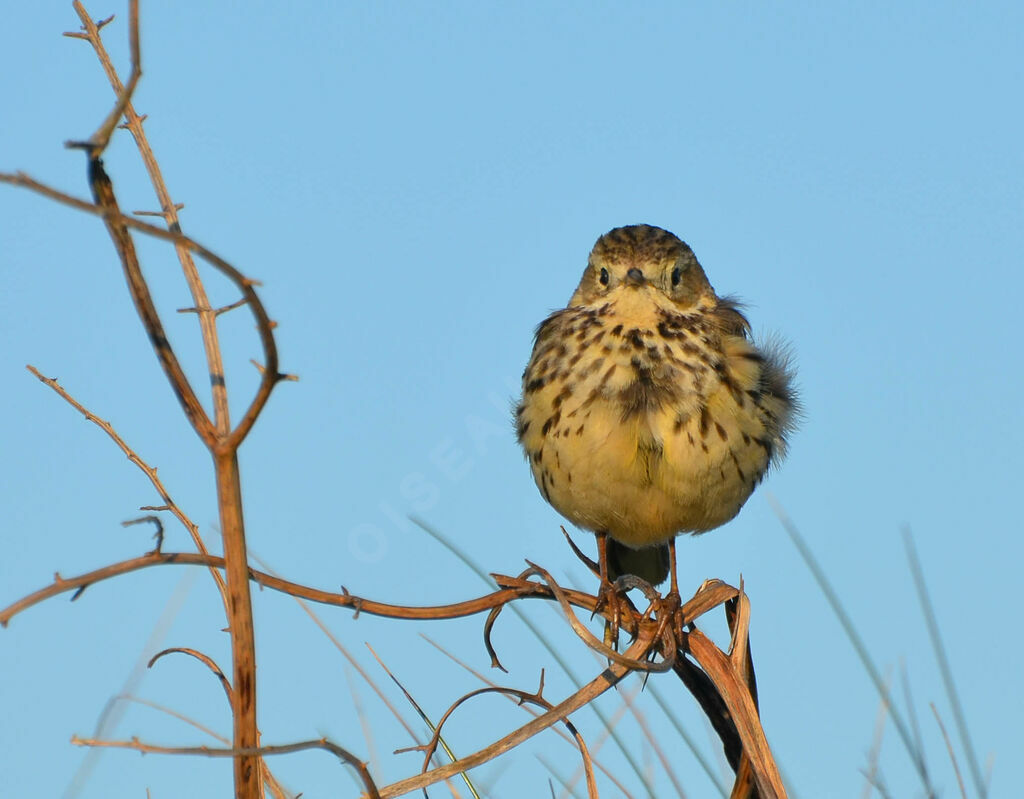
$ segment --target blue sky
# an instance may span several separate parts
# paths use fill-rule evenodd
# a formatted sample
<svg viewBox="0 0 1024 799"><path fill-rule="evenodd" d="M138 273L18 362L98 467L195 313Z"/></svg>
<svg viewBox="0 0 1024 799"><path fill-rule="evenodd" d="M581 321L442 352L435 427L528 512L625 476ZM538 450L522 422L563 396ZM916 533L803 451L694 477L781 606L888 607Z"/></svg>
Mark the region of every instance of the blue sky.
<svg viewBox="0 0 1024 799"><path fill-rule="evenodd" d="M980 760L992 763L992 796L1011 795L1021 736L1020 644L1006 632L1023 555L1018 496L1024 446L1019 337L1024 159L1019 4L1001 3L622 5L606 3L295 3L258 3L142 4L144 76L135 99L188 233L258 280L277 329L283 368L302 379L279 387L241 454L250 548L289 578L396 602L444 603L486 591L477 577L406 520L412 513L433 524L487 570L516 573L528 557L569 582L587 585L517 449L508 416L536 323L571 295L594 240L611 227L644 221L671 229L692 246L717 291L743 297L756 330L781 334L795 351L806 416L787 460L726 528L679 544L681 584L693 591L706 576L745 582L753 604L752 639L766 730L795 796L860 796L879 700L766 498L771 493L802 529L882 669L907 670L934 780L948 796L958 790L929 701L953 735L953 720L914 592L899 530L912 529ZM143 552L145 531L119 525L157 499L145 480L104 436L23 369L30 362L118 428L217 546L210 461L184 421L139 327L105 231L95 220L7 187L0 190L0 374L3 380L0 485L7 544L0 566L0 604L49 581ZM139 660L166 646L196 646L229 666L220 607L206 576L168 568L91 587L74 606L60 599L32 609L0 633L0 743L10 795L60 795L85 756L67 740L90 733ZM113 98L88 45L59 36L79 24L68 2L10 7L0 59L0 170L22 170L84 197L84 159L61 142L91 134ZM257 593L261 728L270 744L325 735L378 763L383 782L411 774L419 758L389 753L411 742L292 599ZM434 717L477 682L418 636L423 632L486 672L480 619L419 625L322 610L321 617L402 705L362 644L368 641ZM224 795L231 775L226 763L104 752L78 796L159 796L185 790ZM197 663L167 659L132 690L225 733L230 728L220 689ZM490 796L547 795L541 752L568 775L578 760L552 733L475 776ZM139 247L175 343L200 388L204 381L194 321L173 311L190 303L170 249L149 241ZM545 666L549 698L565 696L570 683L511 614L495 634L510 674L491 678L531 690ZM351 777L321 753L273 762L285 784L308 797L356 794ZM224 318L224 347L236 418L256 380L248 360L259 348L242 311ZM110 734L168 744L212 743L197 730L133 702ZM463 753L522 722L516 711L485 698L452 728L452 746ZM105 159L127 209L156 206L129 137L119 134ZM716 795L646 693L635 701L669 749L688 796ZM550 608L524 607L587 680L601 669ZM894 796L919 795L919 785L890 724L883 739L882 773ZM667 678L655 683L714 763L719 753L683 687ZM126 69L125 5L88 8L120 17L106 29L107 45ZM599 757L640 796L639 780L610 743ZM634 721L618 728L641 767L653 760ZM601 721L586 711L575 718L590 743L601 739ZM654 795L676 795L654 762ZM232 302L231 288L211 276L214 301ZM190 545L169 525L168 550ZM612 715L630 686L602 703ZM359 712L375 731L367 744Z"/></svg>

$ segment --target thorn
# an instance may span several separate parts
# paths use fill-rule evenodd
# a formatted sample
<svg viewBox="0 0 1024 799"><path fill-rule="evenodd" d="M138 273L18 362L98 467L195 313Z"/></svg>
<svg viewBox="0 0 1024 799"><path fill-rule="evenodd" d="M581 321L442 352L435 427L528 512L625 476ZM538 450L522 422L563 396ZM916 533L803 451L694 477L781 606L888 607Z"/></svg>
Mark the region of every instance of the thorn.
<svg viewBox="0 0 1024 799"><path fill-rule="evenodd" d="M90 141L68 140L64 142L65 149L72 149L93 150L94 144Z"/></svg>
<svg viewBox="0 0 1024 799"><path fill-rule="evenodd" d="M166 218L171 212L167 210L155 211L145 211L137 210L132 212L134 215L141 216L148 216ZM174 211L181 211L184 207L184 203L175 203L173 206Z"/></svg>

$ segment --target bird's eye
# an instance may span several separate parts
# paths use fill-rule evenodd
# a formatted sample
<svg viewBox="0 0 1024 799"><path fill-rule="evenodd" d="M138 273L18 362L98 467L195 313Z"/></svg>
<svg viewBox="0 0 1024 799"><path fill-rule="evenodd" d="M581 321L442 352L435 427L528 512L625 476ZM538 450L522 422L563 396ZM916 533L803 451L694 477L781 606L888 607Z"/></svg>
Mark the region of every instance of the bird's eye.
<svg viewBox="0 0 1024 799"><path fill-rule="evenodd" d="M609 284L610 277L607 269L602 268L600 272L599 279L601 284L605 286Z"/></svg>
<svg viewBox="0 0 1024 799"><path fill-rule="evenodd" d="M677 266L673 270L671 274L671 284L673 287L677 287L681 281L682 271L681 267Z"/></svg>

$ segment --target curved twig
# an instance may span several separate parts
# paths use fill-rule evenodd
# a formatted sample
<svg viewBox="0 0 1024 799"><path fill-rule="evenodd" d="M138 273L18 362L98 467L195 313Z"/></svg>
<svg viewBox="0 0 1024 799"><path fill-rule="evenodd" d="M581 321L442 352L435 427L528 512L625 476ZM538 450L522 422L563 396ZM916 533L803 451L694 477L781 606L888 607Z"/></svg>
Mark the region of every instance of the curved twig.
<svg viewBox="0 0 1024 799"><path fill-rule="evenodd" d="M420 633L420 637L430 644L464 670L485 684L491 687L497 687L497 684L450 652L424 633ZM618 776L611 769L592 757L592 761L596 769L600 770L603 774L627 799L631 799L629 792ZM560 729L554 729L555 733L564 741L572 745L572 739ZM527 711L536 717L537 711L528 708ZM613 732L610 725L605 725L610 735ZM515 700L510 698L510 702Z"/></svg>
<svg viewBox="0 0 1024 799"><path fill-rule="evenodd" d="M655 672L663 672L671 669L675 658L676 647L668 626L656 625L661 636L663 659L660 663L652 663L648 658L650 652L643 652L640 658L629 658L612 649L599 640L583 625L572 611L571 605L563 590L549 573L541 567L527 561L532 571L540 577L552 592L562 608L567 620L575 633L587 646L605 658L634 671ZM652 636L652 640L657 640L657 636Z"/></svg>
<svg viewBox="0 0 1024 799"><path fill-rule="evenodd" d="M55 379L44 376L33 365L26 365L26 369L83 415L85 419L101 428L132 463L140 469L164 502L164 508L173 514L186 529L201 554L209 554L198 527L175 502L159 477L156 469L147 464L117 432L111 423L97 416L79 402ZM221 594L225 607L227 607L226 585L221 574L214 569L211 573ZM142 509L154 509L149 506Z"/></svg>
<svg viewBox="0 0 1024 799"><path fill-rule="evenodd" d="M380 789L380 794L383 799L400 796L411 791L425 787L488 761L516 746L587 704L618 683L631 669L614 662L599 675L553 708L487 747L452 763L434 769L423 774L393 783ZM645 626L625 654L626 659L637 659L647 652L653 642L652 631Z"/></svg>
<svg viewBox="0 0 1024 799"><path fill-rule="evenodd" d="M97 130L87 142L67 142L65 146L88 150L91 159L98 157L105 151L123 113L130 101L142 73L140 45L139 46L138 0L129 0L129 39L131 63L131 71L127 83L119 93L115 105ZM99 24L98 29L113 20L112 16Z"/></svg>
<svg viewBox="0 0 1024 799"><path fill-rule="evenodd" d="M163 650L154 655L147 663L147 668L152 668L157 661L169 654L178 653L188 655L198 660L208 667L213 674L218 678L227 697L230 706L233 701L233 692L229 681L215 661L207 655L195 649L182 647L171 647Z"/></svg>
<svg viewBox="0 0 1024 799"><path fill-rule="evenodd" d="M517 582L515 587L503 588L472 600L436 606L402 606L369 600L352 594L343 588L341 593L324 591L283 579L249 567L249 578L262 587L322 604L349 608L377 616L412 620L459 618L491 610L515 599L537 598L551 600L557 598L548 586L530 581ZM224 569L224 558L209 554L161 551L122 561L70 578L56 574L53 583L29 594L0 610L0 627L6 627L12 618L29 608L49 598L80 589L101 581L142 569L163 565L199 566ZM712 586L700 589L694 597L682 606L687 618L695 618L737 594L735 589L717 580ZM570 589L560 588L563 597L572 606L592 612L598 600L595 596Z"/></svg>
<svg viewBox="0 0 1024 799"><path fill-rule="evenodd" d="M377 616L412 620L421 619L447 619L463 617L486 611L515 599L526 598L554 599L550 589L538 583L527 583L519 588L502 589L472 600L445 605L417 607L390 604L366 599L353 595L343 588L341 593L324 591L283 579L249 567L249 578L262 587L323 604L349 608ZM0 627L5 627L14 616L47 599L67 592L79 590L106 579L146 568L163 565L203 566L223 569L225 565L223 557L196 553L151 552L142 556L119 562L69 579L56 574L53 582L0 610ZM568 602L583 609L592 609L597 598L581 592L562 589Z"/></svg>
<svg viewBox="0 0 1024 799"><path fill-rule="evenodd" d="M227 391L215 317L221 312L210 309L207 295L189 250L177 244L176 251L196 308L210 375L215 427L222 435L230 432L230 418ZM134 139L141 158L145 166L162 210L156 213L135 212L162 217L168 228L180 231L177 212L184 206L173 202L154 154L150 146L142 124L145 118L136 112L130 100L123 109L126 127ZM74 0L73 6L81 21L83 33L70 35L86 40L92 47L116 96L120 97L125 89L103 43L101 31L104 23L95 24L80 1Z"/></svg>
<svg viewBox="0 0 1024 799"><path fill-rule="evenodd" d="M264 367L260 385L254 398L243 418L220 446L226 449L238 446L248 433L266 402L274 385L287 377L279 373L279 360L272 331L274 326L253 287L255 283L226 261L189 237L104 208L40 183L23 172L11 173L0 173L0 182L28 189L73 208L105 218L115 219L119 224L157 238L182 245L202 258L232 281L247 300L246 304L255 318L264 354Z"/></svg>
<svg viewBox="0 0 1024 799"><path fill-rule="evenodd" d="M228 757L249 756L262 757L315 749L322 749L333 754L345 763L354 767L359 775L371 799L382 799L380 793L364 762L342 747L324 738L281 745L263 746L246 749L218 748L202 746L194 747L169 747L142 743L136 738L126 741L111 741L82 738L76 735L71 738L72 745L100 748L114 748L129 749L145 753L180 755L196 755L212 757Z"/></svg>
<svg viewBox="0 0 1024 799"><path fill-rule="evenodd" d="M470 699L482 695L494 693L516 698L519 705L529 702L550 711L553 707L542 695L544 684L544 673L542 669L538 690L532 693L518 689L499 686L490 686L477 689L466 694L455 701L436 723L430 741L413 749L423 751L425 756L421 773L425 773L440 741L442 728L457 708ZM569 732L575 739L582 756L588 790L588 797L597 797L596 781L594 776L592 760L583 737L567 717L561 719Z"/></svg>

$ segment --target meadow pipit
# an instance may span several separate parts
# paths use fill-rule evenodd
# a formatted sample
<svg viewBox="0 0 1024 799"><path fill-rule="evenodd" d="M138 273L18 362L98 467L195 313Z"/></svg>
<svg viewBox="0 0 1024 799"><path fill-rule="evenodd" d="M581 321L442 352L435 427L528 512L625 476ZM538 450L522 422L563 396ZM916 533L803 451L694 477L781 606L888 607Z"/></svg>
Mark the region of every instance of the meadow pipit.
<svg viewBox="0 0 1024 799"><path fill-rule="evenodd" d="M649 225L615 228L597 240L579 285L565 309L554 312L538 326L533 351L523 377L523 395L517 410L517 432L543 497L573 523L598 534L602 589L622 574L632 574L657 585L672 571L672 594L677 597L674 538L681 533L704 533L733 519L771 465L782 460L797 408L788 361L777 347L756 346L736 299L718 298L690 248L672 233Z"/></svg>

